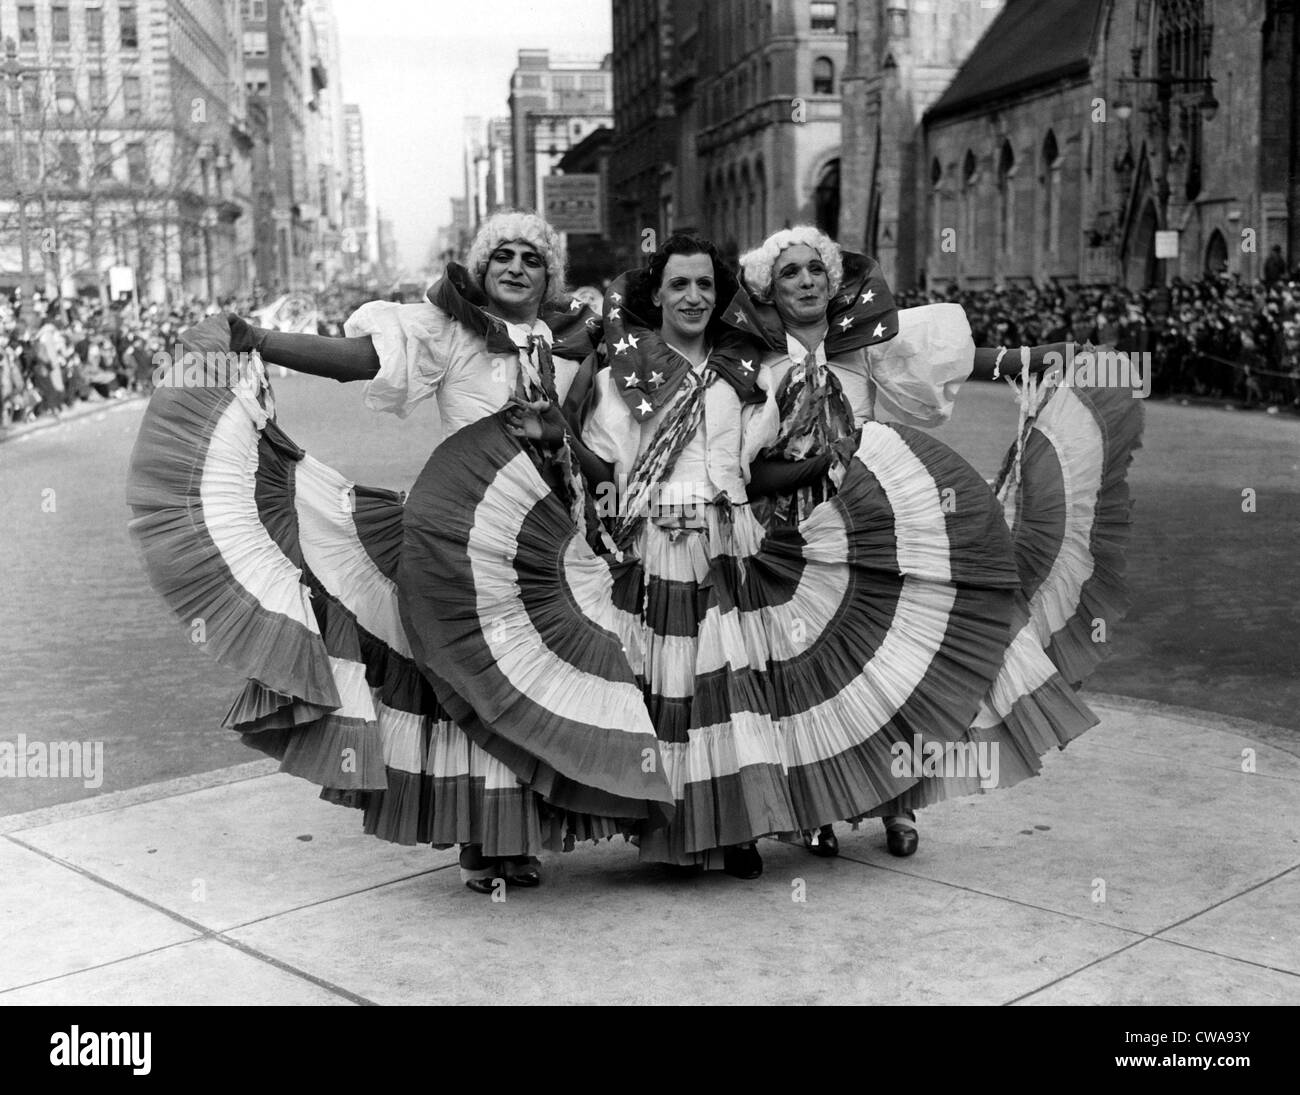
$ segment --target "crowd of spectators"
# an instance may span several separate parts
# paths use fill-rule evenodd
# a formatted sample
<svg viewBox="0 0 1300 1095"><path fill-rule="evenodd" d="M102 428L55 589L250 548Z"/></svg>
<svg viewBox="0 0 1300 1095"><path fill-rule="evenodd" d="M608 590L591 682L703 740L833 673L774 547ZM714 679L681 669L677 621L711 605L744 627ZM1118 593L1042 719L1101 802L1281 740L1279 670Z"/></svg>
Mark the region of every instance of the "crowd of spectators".
<svg viewBox="0 0 1300 1095"><path fill-rule="evenodd" d="M988 290L949 289L896 294L902 307L933 301L954 301L963 305L969 317L977 346L1073 341L1150 354L1153 395L1191 395L1238 401L1246 405L1300 409L1300 267L1288 273L1284 268L1272 267L1265 279L1251 283L1229 275L1206 275L1193 281L1174 278L1168 289L1133 290L1117 287L1012 287Z"/></svg>
<svg viewBox="0 0 1300 1095"><path fill-rule="evenodd" d="M66 410L84 402L108 401L151 390L155 353L174 343L178 333L218 309L195 301L174 306L125 304L104 308L97 303L75 302L46 307L36 300L26 314L10 300L0 300L0 428L47 416L60 418ZM226 301L224 307L247 314L252 302Z"/></svg>
<svg viewBox="0 0 1300 1095"><path fill-rule="evenodd" d="M1168 289L1048 286L966 290L956 287L897 293L898 304L905 307L933 301L954 301L965 307L978 346L1088 341L1122 350L1150 353L1153 395L1195 395L1300 410L1300 267L1290 272L1274 261L1261 281L1250 283L1229 275L1206 275L1192 282L1175 278ZM179 332L219 310L251 315L254 301L233 299L214 306L195 301L173 306L101 305L83 302L28 310L35 318L23 318L10 301L0 299L0 428L47 415L56 417L81 401L108 401L151 389L155 353L174 343ZM322 300L320 334L342 334L341 318L362 300Z"/></svg>

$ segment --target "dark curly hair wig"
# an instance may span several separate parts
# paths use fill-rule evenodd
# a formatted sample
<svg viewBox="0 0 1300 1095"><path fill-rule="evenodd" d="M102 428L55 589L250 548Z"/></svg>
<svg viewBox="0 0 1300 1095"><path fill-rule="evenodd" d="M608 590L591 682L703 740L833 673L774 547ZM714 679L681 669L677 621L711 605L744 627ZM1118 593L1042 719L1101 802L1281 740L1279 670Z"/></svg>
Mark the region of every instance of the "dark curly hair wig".
<svg viewBox="0 0 1300 1095"><path fill-rule="evenodd" d="M711 241L687 233L674 233L651 256L646 267L642 268L630 282L628 307L632 314L656 329L662 326L662 312L652 301L653 293L661 288L665 269L670 258L675 255L689 256L699 254L707 255L712 260L716 291L716 303L706 331L706 338L713 343L726 328L721 319L721 313L732 301L739 286L736 274L724 262L717 248Z"/></svg>

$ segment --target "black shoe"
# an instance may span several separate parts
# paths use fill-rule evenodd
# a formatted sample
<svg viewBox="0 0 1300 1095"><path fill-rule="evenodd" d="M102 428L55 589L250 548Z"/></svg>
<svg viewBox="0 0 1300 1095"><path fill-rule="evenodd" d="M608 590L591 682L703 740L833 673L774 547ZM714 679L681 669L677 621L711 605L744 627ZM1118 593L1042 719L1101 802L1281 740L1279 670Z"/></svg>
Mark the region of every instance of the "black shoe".
<svg viewBox="0 0 1300 1095"><path fill-rule="evenodd" d="M888 852L897 857L909 857L915 853L919 844L919 834L915 825L915 814L909 810L906 814L883 818L886 830Z"/></svg>
<svg viewBox="0 0 1300 1095"><path fill-rule="evenodd" d="M493 857L483 856L481 844L466 844L461 846L459 861L461 879L471 891L482 894L493 894L496 890L496 881L500 874L501 861Z"/></svg>
<svg viewBox="0 0 1300 1095"><path fill-rule="evenodd" d="M813 855L826 858L834 857L839 854L839 845L833 829L833 825L825 825L820 828L818 832L812 835L807 846Z"/></svg>
<svg viewBox="0 0 1300 1095"><path fill-rule="evenodd" d="M724 869L725 873L744 880L757 879L762 873L762 859L754 843L744 845L729 846L724 849Z"/></svg>
<svg viewBox="0 0 1300 1095"><path fill-rule="evenodd" d="M527 888L533 888L540 885L540 861L535 857L525 856L505 859L502 862L502 870L507 884Z"/></svg>

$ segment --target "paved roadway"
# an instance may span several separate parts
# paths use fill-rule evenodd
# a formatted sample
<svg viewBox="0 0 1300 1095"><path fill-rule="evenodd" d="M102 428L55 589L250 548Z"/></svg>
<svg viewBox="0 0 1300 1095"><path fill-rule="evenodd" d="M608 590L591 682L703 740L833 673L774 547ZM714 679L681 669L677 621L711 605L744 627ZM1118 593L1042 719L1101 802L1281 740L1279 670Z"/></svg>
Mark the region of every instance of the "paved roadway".
<svg viewBox="0 0 1300 1095"><path fill-rule="evenodd" d="M235 764L259 757L219 728L239 681L198 652L147 585L126 531L125 470L143 409L138 403L0 444L0 590L6 610L0 620L0 669L4 682L0 739L104 741L105 775L99 790L68 780L0 780L0 815ZM1296 560L1300 517L1300 420L1152 402L1145 441L1130 477L1140 508L1131 565L1135 608L1114 639L1114 653L1089 683L1092 689L1251 718L1291 729L1293 750L1300 741L1300 622ZM427 405L404 421L364 411L358 388L297 376L275 382L281 423L313 454L360 482L401 489L412 484L437 434ZM967 385L952 421L939 433L991 478L1014 429L1015 409L1007 391L996 385ZM1240 493L1248 486L1257 491L1257 513L1243 514ZM54 513L41 509L46 489L54 490Z"/></svg>

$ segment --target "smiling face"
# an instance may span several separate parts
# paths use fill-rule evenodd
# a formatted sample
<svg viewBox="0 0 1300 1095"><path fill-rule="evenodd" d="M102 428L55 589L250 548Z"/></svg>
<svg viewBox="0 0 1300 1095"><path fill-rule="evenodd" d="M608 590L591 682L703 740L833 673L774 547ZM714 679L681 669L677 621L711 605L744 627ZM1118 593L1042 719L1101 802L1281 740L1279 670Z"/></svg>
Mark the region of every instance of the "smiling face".
<svg viewBox="0 0 1300 1095"><path fill-rule="evenodd" d="M490 253L483 279L484 291L501 316L513 322L535 320L547 286L547 270L545 258L533 245L521 240L505 241Z"/></svg>
<svg viewBox="0 0 1300 1095"><path fill-rule="evenodd" d="M828 271L818 251L807 244L793 244L780 252L773 267L773 300L778 313L787 325L808 326L824 320L830 296Z"/></svg>
<svg viewBox="0 0 1300 1095"><path fill-rule="evenodd" d="M669 342L691 342L702 337L715 307L717 290L712 260L708 254L674 254L669 257L665 266L660 286L652 295L652 302L661 309L663 321L661 334Z"/></svg>

